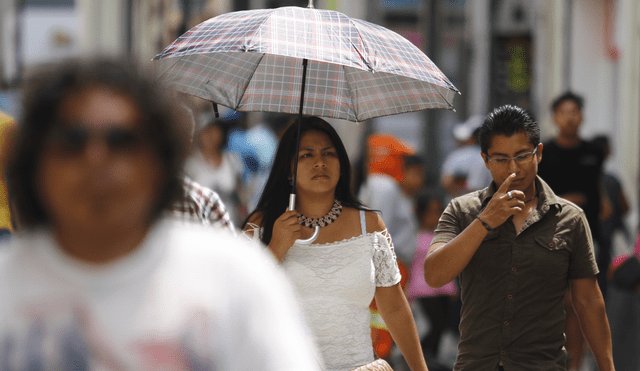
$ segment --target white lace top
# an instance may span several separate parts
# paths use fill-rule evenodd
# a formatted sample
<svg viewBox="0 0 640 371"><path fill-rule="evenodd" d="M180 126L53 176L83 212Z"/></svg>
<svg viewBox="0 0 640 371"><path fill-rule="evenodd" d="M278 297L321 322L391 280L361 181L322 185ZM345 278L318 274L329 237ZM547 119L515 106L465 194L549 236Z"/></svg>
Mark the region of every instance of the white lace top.
<svg viewBox="0 0 640 371"><path fill-rule="evenodd" d="M359 236L333 243L304 245L296 243L288 251L280 264L295 287L300 299L303 313L312 332L327 371L346 371L373 361L374 357L370 332L370 315L369 306L374 296L377 286L391 286L397 284L401 278L390 236L386 230L382 232L365 233ZM365 232L364 212L361 212L361 223Z"/></svg>

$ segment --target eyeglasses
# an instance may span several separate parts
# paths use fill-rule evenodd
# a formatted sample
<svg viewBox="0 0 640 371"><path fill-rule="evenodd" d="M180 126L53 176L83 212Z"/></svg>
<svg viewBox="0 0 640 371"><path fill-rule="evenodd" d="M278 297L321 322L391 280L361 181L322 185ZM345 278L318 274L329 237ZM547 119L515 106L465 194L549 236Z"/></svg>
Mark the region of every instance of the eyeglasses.
<svg viewBox="0 0 640 371"><path fill-rule="evenodd" d="M68 126L59 126L53 129L48 138L48 143L61 152L67 155L78 155L85 149L88 142L93 139L98 139L105 142L110 152L114 154L118 153L120 154L134 151L139 148L142 142L142 137L135 131L126 128L118 127L114 127L103 130L96 130L77 125L72 125Z"/></svg>
<svg viewBox="0 0 640 371"><path fill-rule="evenodd" d="M534 150L531 152L524 153L514 157L496 157L492 158L486 155L488 161L495 163L497 165L505 166L509 164L512 159L519 165L525 164L531 161L533 157L537 152L538 146L536 146Z"/></svg>

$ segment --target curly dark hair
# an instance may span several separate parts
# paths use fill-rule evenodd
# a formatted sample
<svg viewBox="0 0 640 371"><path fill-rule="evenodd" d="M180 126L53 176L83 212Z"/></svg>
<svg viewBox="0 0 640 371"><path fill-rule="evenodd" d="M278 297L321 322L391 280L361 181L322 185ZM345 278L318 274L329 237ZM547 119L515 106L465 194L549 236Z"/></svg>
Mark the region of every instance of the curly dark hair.
<svg viewBox="0 0 640 371"><path fill-rule="evenodd" d="M491 141L494 135L503 135L508 137L521 132L525 133L529 141L532 145L537 146L540 142L540 129L537 123L526 110L516 106L510 105L504 105L497 108L486 116L483 124L480 128L478 134L478 139L482 152L486 154L491 144Z"/></svg>
<svg viewBox="0 0 640 371"><path fill-rule="evenodd" d="M135 104L141 115L141 126L144 134L151 144L163 168L164 182L159 185L160 195L150 217L150 222L156 220L164 209L182 194L182 178L181 171L186 154L189 137L185 114L172 96L137 65L129 61L119 61L107 59L73 59L61 63L42 66L33 73L27 81L24 98L24 114L20 123L14 148L7 164L6 175L8 190L20 227L33 227L50 224L50 217L40 198L36 182L36 172L40 162L45 142L50 133L59 123L60 106L72 95L87 89L102 87L126 97Z"/></svg>
<svg viewBox="0 0 640 371"><path fill-rule="evenodd" d="M273 226L277 218L281 216L288 203L292 187L288 179L291 175L291 168L295 154L295 146L297 134L297 117L292 122L285 131L280 140L274 161L274 165L272 169L256 208L243 223L243 229L252 216L258 213L262 214L261 226L263 230L261 240L267 246L271 240ZM334 128L326 121L317 117L303 117L301 124L300 138L308 131L316 131L326 134L330 139L336 150L340 165L340 178L336 187L335 197L344 205L358 209L369 210L354 195L351 188L351 167L346 149Z"/></svg>

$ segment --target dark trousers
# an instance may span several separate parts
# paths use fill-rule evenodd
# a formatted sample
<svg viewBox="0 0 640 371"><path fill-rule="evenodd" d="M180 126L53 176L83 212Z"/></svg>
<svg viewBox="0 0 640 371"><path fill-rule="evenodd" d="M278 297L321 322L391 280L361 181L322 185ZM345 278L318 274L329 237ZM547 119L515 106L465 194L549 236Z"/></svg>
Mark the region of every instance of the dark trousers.
<svg viewBox="0 0 640 371"><path fill-rule="evenodd" d="M437 357L440 344L443 332L447 327L450 310L450 298L447 296L439 296L435 297L427 297L419 298L418 301L423 310L428 316L430 323L430 331L421 338L421 345L425 356Z"/></svg>

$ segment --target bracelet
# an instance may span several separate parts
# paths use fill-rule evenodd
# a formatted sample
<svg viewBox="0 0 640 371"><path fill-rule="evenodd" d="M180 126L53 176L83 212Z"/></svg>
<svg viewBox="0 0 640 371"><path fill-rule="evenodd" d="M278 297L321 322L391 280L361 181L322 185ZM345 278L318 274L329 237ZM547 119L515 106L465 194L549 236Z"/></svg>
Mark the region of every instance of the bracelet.
<svg viewBox="0 0 640 371"><path fill-rule="evenodd" d="M479 215L477 215L476 218L477 219L481 222L485 229L490 232L491 230L492 232L492 229L485 221L481 219Z"/></svg>

